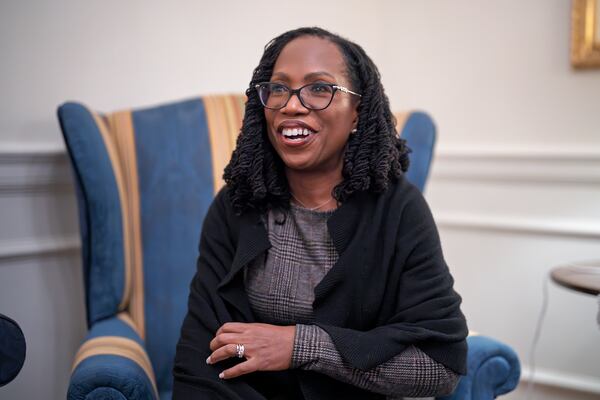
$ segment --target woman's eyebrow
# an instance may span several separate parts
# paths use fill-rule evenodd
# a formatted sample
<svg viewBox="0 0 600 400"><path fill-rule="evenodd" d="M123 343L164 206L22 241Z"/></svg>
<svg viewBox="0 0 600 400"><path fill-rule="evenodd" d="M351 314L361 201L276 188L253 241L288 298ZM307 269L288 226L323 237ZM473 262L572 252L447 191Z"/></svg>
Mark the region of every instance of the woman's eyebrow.
<svg viewBox="0 0 600 400"><path fill-rule="evenodd" d="M333 79L335 79L335 78L332 74L325 71L315 71L317 72L312 72L307 74L304 76L304 80L307 80L312 79L316 77L323 76L327 76ZM289 76L286 73L282 72L276 72L272 74L272 78L279 78L285 80L289 80Z"/></svg>
<svg viewBox="0 0 600 400"><path fill-rule="evenodd" d="M272 78L280 78L286 80L284 79L288 79L288 75L282 72L276 72L272 74Z"/></svg>

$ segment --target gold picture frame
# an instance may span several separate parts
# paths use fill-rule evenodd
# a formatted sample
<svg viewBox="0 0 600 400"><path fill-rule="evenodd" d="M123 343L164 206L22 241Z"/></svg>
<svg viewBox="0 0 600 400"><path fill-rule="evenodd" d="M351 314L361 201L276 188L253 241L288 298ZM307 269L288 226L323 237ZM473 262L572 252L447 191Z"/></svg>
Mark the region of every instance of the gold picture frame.
<svg viewBox="0 0 600 400"><path fill-rule="evenodd" d="M600 68L600 0L573 0L571 14L571 65L576 68Z"/></svg>

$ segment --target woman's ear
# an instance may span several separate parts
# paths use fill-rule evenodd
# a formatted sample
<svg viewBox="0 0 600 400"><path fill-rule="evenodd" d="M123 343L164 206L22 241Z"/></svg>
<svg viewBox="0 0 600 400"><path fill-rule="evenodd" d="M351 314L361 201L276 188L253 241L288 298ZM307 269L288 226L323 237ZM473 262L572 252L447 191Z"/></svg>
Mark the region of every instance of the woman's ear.
<svg viewBox="0 0 600 400"><path fill-rule="evenodd" d="M352 125L352 129L355 130L357 129L358 121L358 107L360 103L360 101L357 101L353 109L353 114L352 112L353 118Z"/></svg>

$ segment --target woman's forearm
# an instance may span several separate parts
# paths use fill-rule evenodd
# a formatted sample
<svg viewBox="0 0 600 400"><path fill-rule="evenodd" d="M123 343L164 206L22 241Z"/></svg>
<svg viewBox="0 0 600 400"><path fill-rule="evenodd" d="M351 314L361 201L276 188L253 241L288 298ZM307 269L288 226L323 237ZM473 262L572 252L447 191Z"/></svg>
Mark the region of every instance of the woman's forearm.
<svg viewBox="0 0 600 400"><path fill-rule="evenodd" d="M297 325L292 360L292 367L319 372L338 380L364 389L391 397L400 396L417 397L440 396L452 393L458 383L459 375L434 360L415 346L411 346L383 364L366 371L354 368L344 361L327 333L316 325Z"/></svg>

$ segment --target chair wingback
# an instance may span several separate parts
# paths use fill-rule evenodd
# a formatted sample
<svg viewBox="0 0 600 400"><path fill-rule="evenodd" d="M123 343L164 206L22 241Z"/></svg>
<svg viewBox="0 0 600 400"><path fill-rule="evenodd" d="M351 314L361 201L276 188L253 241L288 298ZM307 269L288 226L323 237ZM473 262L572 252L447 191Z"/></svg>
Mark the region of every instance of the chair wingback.
<svg viewBox="0 0 600 400"><path fill-rule="evenodd" d="M115 315L131 325L144 341L155 373L159 391L170 387L172 363L181 324L187 308L187 292L194 272L202 221L216 191L223 185L222 170L229 160L241 125L245 99L241 94L203 97L145 109L120 111L102 115L78 103L66 103L58 108L59 119L76 178L79 209L88 324L92 326L97 322Z"/></svg>
<svg viewBox="0 0 600 400"><path fill-rule="evenodd" d="M60 123L76 177L86 297L87 320L90 326L96 321L114 315L120 310L125 309L128 301L125 257L123 219L117 174L105 138L108 132L107 119L77 103L66 103L59 108L58 113Z"/></svg>
<svg viewBox="0 0 600 400"><path fill-rule="evenodd" d="M430 116L423 112L406 112L395 114L397 122L397 129L401 137L406 140L408 146L412 151L409 155L410 165L406 175L408 180L423 191L429 174L436 138L436 128Z"/></svg>

